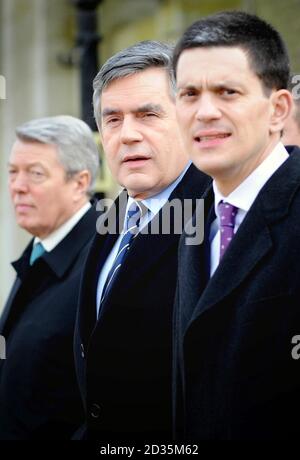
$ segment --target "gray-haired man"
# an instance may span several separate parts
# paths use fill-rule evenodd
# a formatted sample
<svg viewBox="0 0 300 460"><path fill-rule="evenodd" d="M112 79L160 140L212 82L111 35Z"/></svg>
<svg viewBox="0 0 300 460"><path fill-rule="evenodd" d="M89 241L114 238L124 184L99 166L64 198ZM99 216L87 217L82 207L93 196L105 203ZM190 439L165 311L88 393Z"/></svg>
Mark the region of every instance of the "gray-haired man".
<svg viewBox="0 0 300 460"><path fill-rule="evenodd" d="M180 204L185 199L194 199L200 197L210 179L190 165L182 143L176 119L173 77L169 67L171 56L171 48L159 42L147 41L135 45L122 51L108 60L103 66L94 81L94 109L105 152L111 171L116 179L125 189L115 202L114 210L124 218L115 221L124 233L100 234L95 237L85 267L80 298L79 319L75 334L76 365L83 399L86 403L87 438L132 440L169 439L171 430L171 328L177 269L177 250L180 234L174 232L174 216L169 221L171 232L154 234L141 232L151 224L158 223L170 202L175 198ZM125 231L127 218L131 219L132 206L143 211L139 221L139 233L129 242L123 243L129 230Z"/></svg>
<svg viewBox="0 0 300 460"><path fill-rule="evenodd" d="M91 129L81 120L68 116L58 116L29 121L16 129L17 139L13 145L9 161L9 188L18 224L34 236L19 260L13 263L17 276L0 321L0 333L6 338L6 360L0 360L0 439L68 439L84 415L77 386L72 353L73 333L81 269L89 242L95 231L97 214L89 201L98 168L98 153Z"/></svg>

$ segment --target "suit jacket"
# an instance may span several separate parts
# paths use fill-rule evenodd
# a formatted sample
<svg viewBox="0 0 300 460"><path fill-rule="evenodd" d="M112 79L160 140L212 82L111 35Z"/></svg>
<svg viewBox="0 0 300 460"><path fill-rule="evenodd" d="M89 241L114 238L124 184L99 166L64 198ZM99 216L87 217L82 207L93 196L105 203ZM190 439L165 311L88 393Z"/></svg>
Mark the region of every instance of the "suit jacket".
<svg viewBox="0 0 300 460"><path fill-rule="evenodd" d="M300 332L300 261L300 149L295 146L286 162L280 167L263 187L238 230L213 276L208 282L204 278L207 265L207 244L197 247L184 245L184 240L180 242L178 286L174 311L174 349L173 396L176 437L197 441L205 439L289 439L299 435L300 391L300 363L292 358L292 338ZM213 202L213 193L210 189L205 198L207 215Z"/></svg>
<svg viewBox="0 0 300 460"><path fill-rule="evenodd" d="M75 359L80 387L86 410L86 434L87 438L133 440L171 437L171 346L172 312L176 285L177 263L177 251L180 234L172 233L173 217L170 234L139 234L134 240L110 291L102 306L99 319L96 321L96 290L100 271L118 236L110 234L96 236L92 244L84 271L80 296L79 311L75 334ZM200 198L210 181L208 177L191 165L182 180L170 196L179 200ZM162 211L152 220L160 218ZM125 212L127 198L123 207ZM118 210L120 200L116 202Z"/></svg>
<svg viewBox="0 0 300 460"><path fill-rule="evenodd" d="M88 245L95 232L97 212L92 207L64 239L50 252L46 253L30 267L29 262L32 246L32 240L20 259L13 263L17 277L0 320L0 333L6 337L6 360L0 360L0 439L36 439L40 438L69 439L76 428L83 419L83 409L77 383L73 358L73 336L81 270L86 254Z"/></svg>

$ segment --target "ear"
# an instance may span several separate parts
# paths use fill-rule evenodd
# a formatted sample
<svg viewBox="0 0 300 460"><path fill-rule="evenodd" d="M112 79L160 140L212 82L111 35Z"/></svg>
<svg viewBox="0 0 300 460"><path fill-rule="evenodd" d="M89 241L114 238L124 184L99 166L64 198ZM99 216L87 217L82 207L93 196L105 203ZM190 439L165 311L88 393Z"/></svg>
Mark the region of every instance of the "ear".
<svg viewBox="0 0 300 460"><path fill-rule="evenodd" d="M290 113L292 109L293 101L291 93L288 90L282 89L274 92L271 96L272 110L270 124L270 133L279 133L283 130L285 122Z"/></svg>
<svg viewBox="0 0 300 460"><path fill-rule="evenodd" d="M82 170L73 176L72 178L74 182L74 192L73 197L75 202L79 201L84 197L86 197L88 188L89 188L91 181L91 173L87 170Z"/></svg>

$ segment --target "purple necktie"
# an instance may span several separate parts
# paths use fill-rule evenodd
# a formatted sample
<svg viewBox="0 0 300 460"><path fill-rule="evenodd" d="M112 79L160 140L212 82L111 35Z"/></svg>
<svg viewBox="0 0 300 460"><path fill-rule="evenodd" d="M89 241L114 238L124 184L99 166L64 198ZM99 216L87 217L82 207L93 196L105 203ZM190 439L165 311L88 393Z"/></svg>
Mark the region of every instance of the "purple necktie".
<svg viewBox="0 0 300 460"><path fill-rule="evenodd" d="M222 201L218 204L218 208L220 219L220 261L223 256L233 237L234 233L235 219L238 209L234 206L228 203Z"/></svg>

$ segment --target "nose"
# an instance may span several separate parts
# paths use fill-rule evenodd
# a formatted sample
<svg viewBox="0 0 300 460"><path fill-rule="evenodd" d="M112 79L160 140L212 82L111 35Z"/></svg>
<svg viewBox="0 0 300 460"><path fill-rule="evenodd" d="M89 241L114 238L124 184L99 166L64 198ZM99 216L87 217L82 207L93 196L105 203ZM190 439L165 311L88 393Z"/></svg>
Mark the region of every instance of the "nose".
<svg viewBox="0 0 300 460"><path fill-rule="evenodd" d="M28 191L28 180L25 173L19 172L15 174L15 176L10 178L9 184L12 191L16 193L24 193Z"/></svg>
<svg viewBox="0 0 300 460"><path fill-rule="evenodd" d="M125 117L123 121L120 136L121 142L124 144L129 144L137 142L141 142L143 140L143 136L137 124L137 121L133 119L130 117Z"/></svg>
<svg viewBox="0 0 300 460"><path fill-rule="evenodd" d="M204 122L209 122L213 120L216 120L221 118L222 114L220 110L217 106L215 101L212 95L207 94L203 94L199 99L198 104L196 115L196 119L199 121Z"/></svg>

